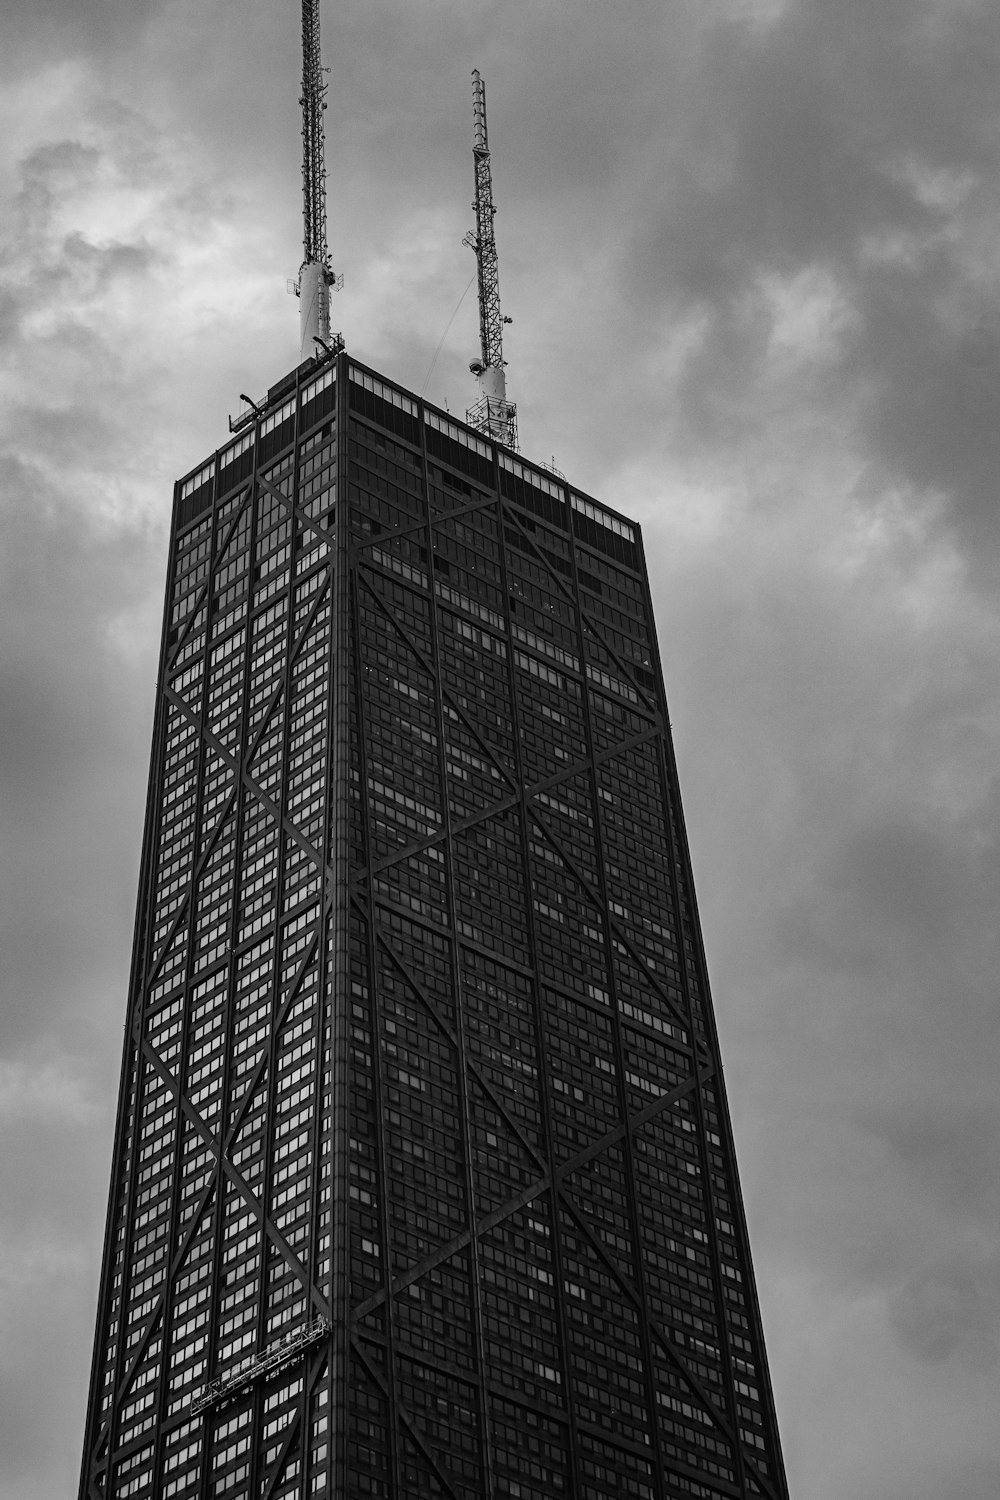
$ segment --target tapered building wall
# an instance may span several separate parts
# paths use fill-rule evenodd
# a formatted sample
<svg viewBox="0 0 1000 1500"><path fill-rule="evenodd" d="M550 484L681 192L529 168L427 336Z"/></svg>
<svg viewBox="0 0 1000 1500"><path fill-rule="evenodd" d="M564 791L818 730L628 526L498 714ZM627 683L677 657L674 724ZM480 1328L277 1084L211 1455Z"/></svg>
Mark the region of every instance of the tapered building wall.
<svg viewBox="0 0 1000 1500"><path fill-rule="evenodd" d="M177 488L122 1090L81 1497L517 1497L528 1500L786 1495L638 532L629 522L340 355L290 375L231 444Z"/></svg>

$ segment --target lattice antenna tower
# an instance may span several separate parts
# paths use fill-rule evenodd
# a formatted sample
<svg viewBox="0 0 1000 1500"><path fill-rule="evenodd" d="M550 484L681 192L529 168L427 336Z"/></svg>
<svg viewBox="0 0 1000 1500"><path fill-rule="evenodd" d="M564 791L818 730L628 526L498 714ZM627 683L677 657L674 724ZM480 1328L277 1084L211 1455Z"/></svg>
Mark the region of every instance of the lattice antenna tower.
<svg viewBox="0 0 1000 1500"><path fill-rule="evenodd" d="M341 288L344 279L332 270L327 243L325 144L324 116L327 90L321 58L320 31L320 0L302 0L302 92L301 97L303 154L302 171L303 193L303 260L294 288L300 299L301 359L317 355L317 340L322 347L330 342L330 287Z"/></svg>
<svg viewBox="0 0 1000 1500"><path fill-rule="evenodd" d="M480 393L477 402L465 415L468 423L495 440L517 450L516 406L506 399L505 366L502 345L503 325L512 321L501 314L499 284L499 264L493 223L496 211L492 190L492 178L486 114L485 84L478 70L473 70L475 200L476 228L466 235L463 242L473 249L477 257L481 358L470 363L470 369L477 378Z"/></svg>

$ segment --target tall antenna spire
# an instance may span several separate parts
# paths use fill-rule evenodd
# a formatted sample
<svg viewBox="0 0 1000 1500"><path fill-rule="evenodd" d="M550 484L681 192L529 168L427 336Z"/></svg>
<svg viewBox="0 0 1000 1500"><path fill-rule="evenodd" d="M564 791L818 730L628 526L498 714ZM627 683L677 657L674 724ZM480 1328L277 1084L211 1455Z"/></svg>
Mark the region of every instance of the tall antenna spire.
<svg viewBox="0 0 1000 1500"><path fill-rule="evenodd" d="M341 287L343 278L335 275L330 264L327 242L324 111L326 88L321 60L319 0L302 0L302 112L304 256L295 290L300 298L301 359L317 354L315 340L330 341L330 286Z"/></svg>
<svg viewBox="0 0 1000 1500"><path fill-rule="evenodd" d="M479 385L479 399L467 413L468 424L512 448L517 449L516 406L506 399L505 370L502 348L503 325L512 320L502 316L500 307L498 258L493 223L496 210L492 195L492 184L486 113L485 85L478 70L473 70L475 199L476 229L463 239L477 254L481 357L469 365Z"/></svg>

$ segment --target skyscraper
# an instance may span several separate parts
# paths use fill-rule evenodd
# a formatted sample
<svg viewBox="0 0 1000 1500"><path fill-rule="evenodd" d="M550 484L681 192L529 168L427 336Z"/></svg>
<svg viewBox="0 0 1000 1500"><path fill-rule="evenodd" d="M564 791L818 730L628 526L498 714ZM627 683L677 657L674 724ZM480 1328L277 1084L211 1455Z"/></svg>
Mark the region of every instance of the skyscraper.
<svg viewBox="0 0 1000 1500"><path fill-rule="evenodd" d="M80 1500L114 1497L320 1497L710 1500L786 1494L638 528L563 480L331 348L277 383L223 448L176 487L131 990Z"/></svg>

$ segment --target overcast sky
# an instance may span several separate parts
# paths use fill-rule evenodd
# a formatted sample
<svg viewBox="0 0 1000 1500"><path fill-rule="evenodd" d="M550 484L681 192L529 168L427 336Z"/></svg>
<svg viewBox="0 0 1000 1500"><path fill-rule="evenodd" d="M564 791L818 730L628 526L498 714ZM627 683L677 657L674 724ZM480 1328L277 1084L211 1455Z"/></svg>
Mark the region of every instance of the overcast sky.
<svg viewBox="0 0 1000 1500"><path fill-rule="evenodd" d="M509 371L524 450L643 523L792 1500L995 1500L1000 1490L1000 1277L997 741L1000 734L1000 7L983 0L343 0L324 7L331 249L346 282L333 310L351 353L459 414L475 395L466 364L479 350L472 290L430 365L472 273L471 68L486 77ZM297 303L285 293L299 250L298 0L6 0L0 80L0 838L0 1500L58 1500L76 1487L118 1078L172 481L223 442L241 391L260 394L297 361Z"/></svg>

